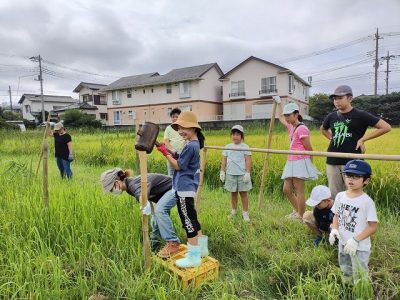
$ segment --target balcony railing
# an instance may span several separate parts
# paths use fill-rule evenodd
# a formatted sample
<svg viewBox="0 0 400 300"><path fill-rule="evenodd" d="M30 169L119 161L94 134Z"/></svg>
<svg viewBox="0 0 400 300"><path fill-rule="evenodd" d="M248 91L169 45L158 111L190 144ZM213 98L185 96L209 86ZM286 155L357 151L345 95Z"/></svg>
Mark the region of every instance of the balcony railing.
<svg viewBox="0 0 400 300"><path fill-rule="evenodd" d="M231 98L236 97L243 97L247 94L243 91L239 92L234 92L229 94L230 99Z"/></svg>
<svg viewBox="0 0 400 300"><path fill-rule="evenodd" d="M259 92L260 95L271 94L277 94L278 92L278 90L276 89L261 89Z"/></svg>

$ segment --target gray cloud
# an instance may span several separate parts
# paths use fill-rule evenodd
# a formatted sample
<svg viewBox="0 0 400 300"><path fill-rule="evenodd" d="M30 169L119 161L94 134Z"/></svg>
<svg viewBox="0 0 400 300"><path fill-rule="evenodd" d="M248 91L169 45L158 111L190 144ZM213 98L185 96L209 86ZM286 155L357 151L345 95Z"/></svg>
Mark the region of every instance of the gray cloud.
<svg viewBox="0 0 400 300"><path fill-rule="evenodd" d="M174 68L217 61L223 70L227 71L249 56L254 55L272 62L322 49L373 34L376 26L383 32L399 32L400 28L397 21L400 4L397 0L387 0L384 6L373 0L302 1L290 0L273 1L251 0L244 2L235 2L226 0L212 1L157 0L149 2L139 1L52 1L4 0L0 5L0 39L4 45L0 51L0 102L6 100L6 90L9 84L16 90L18 77L33 73L28 69L37 66L26 58L40 53L44 59L72 68L79 69L98 74L123 76L154 71L164 73ZM283 64L303 76L358 61L367 58L367 52L374 49L373 39L362 43L326 54ZM45 90L70 95L73 88L81 81L91 81L105 83L113 81L115 77L90 75L47 64L56 76L45 74ZM371 62L313 76L314 83L313 92L329 91L342 80L331 79L350 75L373 72ZM354 85L357 93L372 93L373 84L369 77L349 79L345 82ZM382 55L389 49L400 54L399 35L380 40ZM29 77L20 78L20 90L38 90L38 84ZM400 87L400 72L391 72L391 87ZM384 88L383 75L380 71L379 87ZM26 66L25 70L15 66Z"/></svg>

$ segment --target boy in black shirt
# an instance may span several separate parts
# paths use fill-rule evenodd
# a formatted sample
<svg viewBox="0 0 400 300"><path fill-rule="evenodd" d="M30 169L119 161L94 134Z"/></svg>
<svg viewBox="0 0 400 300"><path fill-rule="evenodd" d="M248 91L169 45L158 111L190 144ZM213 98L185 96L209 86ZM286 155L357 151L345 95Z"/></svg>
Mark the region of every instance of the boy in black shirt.
<svg viewBox="0 0 400 300"><path fill-rule="evenodd" d="M390 131L391 127L388 123L383 120L364 111L352 107L352 103L353 95L352 90L349 86L343 85L336 88L335 92L329 96L338 110L329 114L324 120L320 129L323 135L330 140L328 152L357 153L365 153L365 142L380 136ZM352 159L327 157L326 168L329 186L331 190L333 199L335 198L337 193L346 190L344 179L342 172L345 164ZM377 129L364 135L368 127L374 127Z"/></svg>
<svg viewBox="0 0 400 300"><path fill-rule="evenodd" d="M315 246L318 246L322 239L324 233L329 234L330 230L330 226L333 220L334 214L331 210L334 203L331 196L331 192L329 188L322 185L320 185L313 188L310 197L305 203L309 206L314 207L313 212L309 211L306 211L303 216L303 221L311 230L316 236L313 242Z"/></svg>

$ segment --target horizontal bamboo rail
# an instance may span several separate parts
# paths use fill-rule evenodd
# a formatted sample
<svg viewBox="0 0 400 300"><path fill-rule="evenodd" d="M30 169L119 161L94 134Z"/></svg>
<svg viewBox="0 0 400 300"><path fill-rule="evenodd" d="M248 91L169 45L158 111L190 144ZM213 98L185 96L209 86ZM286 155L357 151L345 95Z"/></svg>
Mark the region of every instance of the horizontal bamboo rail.
<svg viewBox="0 0 400 300"><path fill-rule="evenodd" d="M246 151L265 153L281 154L308 155L312 156L333 157L339 158L360 159L380 160L387 161L400 161L400 155L394 155L372 154L364 154L346 153L334 152L312 151L306 151L284 150L270 149L256 148L240 149L227 147L217 146L204 146L205 149L223 150Z"/></svg>

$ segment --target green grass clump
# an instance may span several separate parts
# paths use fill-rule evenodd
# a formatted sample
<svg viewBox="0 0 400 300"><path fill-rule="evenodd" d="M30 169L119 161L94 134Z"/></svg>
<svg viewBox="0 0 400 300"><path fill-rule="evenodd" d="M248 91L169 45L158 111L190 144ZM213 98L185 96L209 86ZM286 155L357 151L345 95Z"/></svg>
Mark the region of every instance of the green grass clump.
<svg viewBox="0 0 400 300"><path fill-rule="evenodd" d="M36 131L23 134L0 132L0 299L88 299L90 295L101 294L113 299L370 299L374 296L380 299L397 299L400 294L399 236L398 191L400 182L397 163L385 162L372 162L374 177L367 191L377 203L380 226L372 241L373 246L370 261L370 281L361 282L354 286L343 285L337 261L337 251L326 243L317 248L312 245L313 237L303 224L284 219L284 215L290 212L290 206L282 196L280 176L286 157L277 155L271 155L271 166L265 196L265 207L257 209L257 192L264 155L254 153L252 175L254 188L250 195L250 208L251 224L243 223L240 217L229 219L230 205L229 194L224 192L218 178L221 152L209 150L207 154L206 177L199 215L203 230L210 238L210 252L221 264L219 280L205 284L198 289L182 290L179 280L155 262L150 272L144 270L143 261L140 212L137 202L127 194L116 197L103 193L99 181L100 172L114 166L135 168L133 132L98 132L89 133L72 132L76 158L72 165L74 176L72 181L61 180L51 154L49 161L49 209L43 208L41 177L35 175L42 134ZM396 151L383 136L378 144L375 140L367 143L368 152L391 154ZM266 138L262 134L264 129L250 129L246 135L246 143L254 147L264 147ZM206 131L208 144L223 145L229 143L229 131ZM165 159L156 151L149 155L149 171L166 173ZM277 131L272 147L286 149L287 137L283 131ZM312 139L315 150L324 150L326 143L314 130ZM177 212L174 207L172 217L179 236L185 240ZM307 182L308 190L318 183L325 183L327 178L323 177L316 182ZM316 157L315 162L320 171L324 170L324 160ZM389 134L399 135L398 129Z"/></svg>

